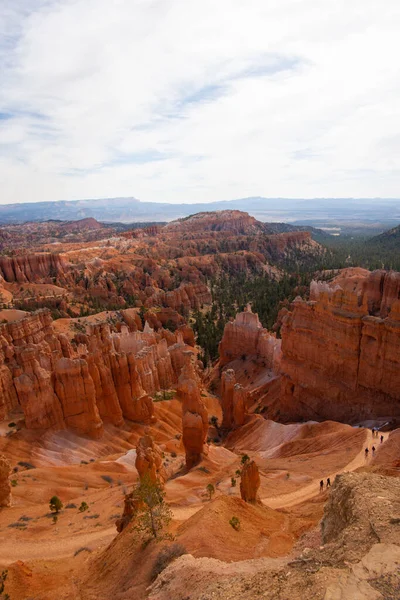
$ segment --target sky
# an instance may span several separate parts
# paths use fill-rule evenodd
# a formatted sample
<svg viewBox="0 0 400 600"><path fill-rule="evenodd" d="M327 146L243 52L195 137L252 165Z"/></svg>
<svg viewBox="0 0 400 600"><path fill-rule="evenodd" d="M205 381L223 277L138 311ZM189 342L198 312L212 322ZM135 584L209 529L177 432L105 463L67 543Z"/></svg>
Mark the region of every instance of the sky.
<svg viewBox="0 0 400 600"><path fill-rule="evenodd" d="M0 0L0 204L8 203L132 196L144 201L203 202L253 196L280 197L400 197L400 1L394 0Z"/></svg>

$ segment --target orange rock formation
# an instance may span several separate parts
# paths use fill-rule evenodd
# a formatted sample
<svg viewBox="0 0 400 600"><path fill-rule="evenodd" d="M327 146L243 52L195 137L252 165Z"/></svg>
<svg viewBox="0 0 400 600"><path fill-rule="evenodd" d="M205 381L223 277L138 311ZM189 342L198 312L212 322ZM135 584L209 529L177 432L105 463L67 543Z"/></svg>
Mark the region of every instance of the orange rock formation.
<svg viewBox="0 0 400 600"><path fill-rule="evenodd" d="M219 348L220 359L219 363L221 367L236 359L241 358L245 359L251 357L256 357L264 361L267 368L279 370L279 365L281 354L281 341L276 338L275 334L272 334L262 327L257 315L248 307L246 311L237 314L235 320L227 323L225 327L223 336Z"/></svg>
<svg viewBox="0 0 400 600"><path fill-rule="evenodd" d="M9 479L11 468L9 461L2 455L0 455L0 507L7 507L11 505L11 485Z"/></svg>
<svg viewBox="0 0 400 600"><path fill-rule="evenodd" d="M245 502L254 503L258 502L258 490L260 486L260 477L258 467L254 461L247 461L244 465L242 469L241 475L240 488L241 497Z"/></svg>
<svg viewBox="0 0 400 600"><path fill-rule="evenodd" d="M111 332L110 327L106 322L93 325L87 335L79 333L72 342L63 334L55 333L49 310L40 310L19 320L0 325L0 418L4 418L10 411L20 405L24 412L26 428L43 429L69 427L78 433L98 437L102 434L103 420L120 426L124 418L140 422L151 422L154 417L153 401L150 395L161 389L168 389L177 381L183 361L181 355L186 347L180 333L170 341L179 340L168 347L167 341L163 336L164 329L157 334L146 324L143 332L131 331L125 326L120 327L120 332Z"/></svg>
<svg viewBox="0 0 400 600"><path fill-rule="evenodd" d="M154 442L150 435L145 435L140 438L136 447L136 458L135 465L141 481L144 477L148 476L153 483L158 482L162 484L165 482L166 476L165 470L163 468L162 453L159 447Z"/></svg>
<svg viewBox="0 0 400 600"><path fill-rule="evenodd" d="M360 420L377 417L400 417L400 303L398 299L400 287L400 273L389 273L377 271L368 275L354 291L343 291L337 281L332 285L312 283L312 301L306 302L296 298L291 312L284 318L282 329L282 390L279 406L279 418L284 420L313 419L329 419L356 422Z"/></svg>
<svg viewBox="0 0 400 600"><path fill-rule="evenodd" d="M246 413L246 407L247 393L243 386L237 383L234 370L232 369L228 369L223 372L221 379L221 404L223 415L222 428L230 430L244 424Z"/></svg>
<svg viewBox="0 0 400 600"><path fill-rule="evenodd" d="M178 396L182 403L182 418L183 440L186 456L186 466L190 469L200 461L203 454L206 450L205 445L208 429L208 414L205 406L201 398L200 387L200 382L193 363L193 352L185 352L185 362L178 383Z"/></svg>

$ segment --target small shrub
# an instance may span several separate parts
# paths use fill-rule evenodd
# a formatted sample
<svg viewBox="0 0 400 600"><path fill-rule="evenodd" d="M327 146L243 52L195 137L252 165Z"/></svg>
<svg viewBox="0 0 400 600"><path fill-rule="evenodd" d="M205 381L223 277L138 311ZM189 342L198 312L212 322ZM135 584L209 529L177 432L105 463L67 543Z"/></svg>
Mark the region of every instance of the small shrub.
<svg viewBox="0 0 400 600"><path fill-rule="evenodd" d="M155 561L151 573L151 577L154 581L160 573L174 560L182 555L187 554L187 550L183 545L178 543L174 543L173 545L167 546L161 550L157 557Z"/></svg>
<svg viewBox="0 0 400 600"><path fill-rule="evenodd" d="M82 460L81 459L80 464L85 465L89 464L88 461L84 460Z"/></svg>
<svg viewBox="0 0 400 600"><path fill-rule="evenodd" d="M58 516L56 513L54 516L53 514L52 520L54 525L56 525L58 520Z"/></svg>
<svg viewBox="0 0 400 600"><path fill-rule="evenodd" d="M84 512L89 509L89 507L87 503L83 501L82 502L79 508L79 512Z"/></svg>
<svg viewBox="0 0 400 600"><path fill-rule="evenodd" d="M93 462L95 462L95 460L96 459L92 458L90 460L91 464Z"/></svg>
<svg viewBox="0 0 400 600"><path fill-rule="evenodd" d="M233 477L231 477L231 487L236 487L236 483L237 483L236 479Z"/></svg>
<svg viewBox="0 0 400 600"><path fill-rule="evenodd" d="M26 529L26 525L22 522L21 522L17 521L19 522L10 523L8 526L9 528Z"/></svg>
<svg viewBox="0 0 400 600"><path fill-rule="evenodd" d="M238 468L235 473L237 477L240 477L241 476L241 472Z"/></svg>
<svg viewBox="0 0 400 600"><path fill-rule="evenodd" d="M213 484L209 483L206 488L207 492L209 495L209 500L211 500L212 496L215 492L215 488Z"/></svg>
<svg viewBox="0 0 400 600"><path fill-rule="evenodd" d="M243 465L250 460L250 458L247 454L243 454L241 458L241 464Z"/></svg>
<svg viewBox="0 0 400 600"><path fill-rule="evenodd" d="M59 496L54 496L50 499L49 506L51 511L56 513L57 514L63 508L63 504L61 500L57 497Z"/></svg>
<svg viewBox="0 0 400 600"><path fill-rule="evenodd" d="M111 485L113 484L113 478L110 476L106 475L102 475L101 478L105 481Z"/></svg>
<svg viewBox="0 0 400 600"><path fill-rule="evenodd" d="M85 551L90 553L93 551L90 548L86 547L81 547L75 551L74 556L75 557L81 553L81 552Z"/></svg>
<svg viewBox="0 0 400 600"><path fill-rule="evenodd" d="M25 468L29 470L31 469L35 469L36 467L30 463L25 461L20 461L19 460L18 465Z"/></svg>
<svg viewBox="0 0 400 600"><path fill-rule="evenodd" d="M237 531L241 530L240 529L240 519L235 516L234 516L230 519L229 524Z"/></svg>
<svg viewBox="0 0 400 600"><path fill-rule="evenodd" d="M14 479L10 481L12 487L18 486L17 485L18 483L16 479Z"/></svg>
<svg viewBox="0 0 400 600"><path fill-rule="evenodd" d="M171 453L171 457L176 458L177 457L177 453L174 451L172 452Z"/></svg>
<svg viewBox="0 0 400 600"><path fill-rule="evenodd" d="M290 478L290 474L288 471L286 474L286 479L289 479Z"/></svg>
<svg viewBox="0 0 400 600"><path fill-rule="evenodd" d="M205 473L205 474L209 474L210 472L206 467L202 466L201 466L196 470L198 470Z"/></svg>
<svg viewBox="0 0 400 600"><path fill-rule="evenodd" d="M16 423L14 422L10 422L8 425L8 427L16 427Z"/></svg>

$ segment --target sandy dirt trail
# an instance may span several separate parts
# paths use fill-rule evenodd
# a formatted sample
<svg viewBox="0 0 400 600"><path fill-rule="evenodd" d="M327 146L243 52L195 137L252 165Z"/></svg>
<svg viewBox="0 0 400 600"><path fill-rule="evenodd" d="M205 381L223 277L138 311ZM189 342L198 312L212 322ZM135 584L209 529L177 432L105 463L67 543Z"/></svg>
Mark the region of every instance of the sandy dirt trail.
<svg viewBox="0 0 400 600"><path fill-rule="evenodd" d="M68 538L38 541L25 541L18 544L15 539L11 539L7 542L2 542L0 549L0 566L6 566L17 560L27 561L40 559L47 560L71 557L79 548L88 547L93 550L110 542L116 535L116 528L112 527L99 531L81 533ZM273 498L266 498L261 500L265 505L275 509L292 506L318 495L319 491L319 479L315 479L312 483L294 492L277 496ZM366 445L370 446L373 439L371 430L367 430L361 449L354 459L342 469L329 475L332 482L338 473L353 471L367 463L364 452ZM203 504L190 507L173 507L173 515L175 520L186 520L201 509Z"/></svg>
<svg viewBox="0 0 400 600"><path fill-rule="evenodd" d="M320 479L318 478L311 483L294 492L287 494L282 494L275 497L262 499L263 504L273 509L290 507L312 498L317 495L319 492ZM367 459L365 457L365 448L370 445L373 440L372 431L368 430L365 430L366 433L362 447L354 459L343 468L328 475L332 483L337 475L341 473L353 471L360 467L367 465L371 457ZM325 478L323 482L327 482Z"/></svg>

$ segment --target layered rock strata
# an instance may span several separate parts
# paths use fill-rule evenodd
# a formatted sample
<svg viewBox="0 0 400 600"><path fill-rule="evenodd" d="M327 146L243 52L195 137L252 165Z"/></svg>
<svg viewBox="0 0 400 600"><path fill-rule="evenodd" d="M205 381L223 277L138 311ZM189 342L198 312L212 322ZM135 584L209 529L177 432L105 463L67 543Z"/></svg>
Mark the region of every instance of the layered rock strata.
<svg viewBox="0 0 400 600"><path fill-rule="evenodd" d="M278 371L281 357L281 340L277 339L274 333L272 334L262 327L257 314L253 313L249 306L246 311L237 314L235 320L228 322L225 327L223 336L219 346L219 352L220 356L219 365L222 367L234 360L239 359L246 359L252 357L256 357L264 362L266 367Z"/></svg>
<svg viewBox="0 0 400 600"><path fill-rule="evenodd" d="M97 437L101 435L104 421L120 426L125 418L140 422L151 422L154 418L154 406L150 395L161 389L168 389L177 382L183 361L181 355L186 347L181 335L175 336L175 342L169 347L162 330L156 334L147 323L143 331L130 331L123 325L118 332L112 332L107 322L93 325L87 334L80 334L71 342L65 335L55 333L49 310L40 310L17 321L0 325L0 420L19 405L24 412L26 427L33 429L61 429L67 427L78 433Z"/></svg>
<svg viewBox="0 0 400 600"><path fill-rule="evenodd" d="M208 427L208 414L204 403L201 398L200 381L195 369L194 362L194 354L191 352L185 352L185 362L178 383L178 397L182 403L182 419L183 441L186 457L186 466L189 469L196 465L201 459L203 455L207 450L205 445L207 437Z"/></svg>
<svg viewBox="0 0 400 600"><path fill-rule="evenodd" d="M281 363L282 381L281 396L277 416L282 420L315 419L328 419L353 422L379 417L391 417L400 418L400 299L400 273L389 273L378 271L372 273L353 291L342 290L337 282L334 286L314 283L312 287L312 301L307 302L296 299L290 312L284 317L281 331L282 339L282 359Z"/></svg>

